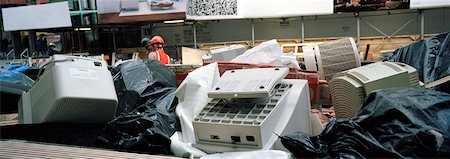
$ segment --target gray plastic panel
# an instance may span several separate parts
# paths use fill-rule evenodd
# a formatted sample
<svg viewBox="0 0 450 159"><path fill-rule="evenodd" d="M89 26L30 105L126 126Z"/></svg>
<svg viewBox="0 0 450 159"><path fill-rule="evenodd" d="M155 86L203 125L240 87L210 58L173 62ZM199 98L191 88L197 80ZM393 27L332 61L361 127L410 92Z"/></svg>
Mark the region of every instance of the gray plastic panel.
<svg viewBox="0 0 450 159"><path fill-rule="evenodd" d="M199 114L194 120L194 122L201 122L215 124L228 124L251 125L255 125L259 126L275 107L277 103L285 92L290 88L290 85L284 84L280 84L275 86L274 91L271 93L270 98L265 97L257 99L215 99L207 104Z"/></svg>
<svg viewBox="0 0 450 159"><path fill-rule="evenodd" d="M208 98L253 98L268 97L270 92L274 86L282 80L288 73L289 69L287 68L257 68L253 69L230 70L225 72L219 81L208 93Z"/></svg>

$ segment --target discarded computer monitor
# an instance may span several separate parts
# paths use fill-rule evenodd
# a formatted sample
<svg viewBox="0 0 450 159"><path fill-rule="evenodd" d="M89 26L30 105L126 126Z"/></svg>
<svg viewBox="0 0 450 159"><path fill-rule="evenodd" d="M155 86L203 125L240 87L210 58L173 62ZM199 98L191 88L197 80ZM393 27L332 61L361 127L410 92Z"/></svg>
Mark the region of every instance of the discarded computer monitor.
<svg viewBox="0 0 450 159"><path fill-rule="evenodd" d="M24 124L35 123L59 122L62 123L106 123L114 118L117 105L117 98L111 74L108 70L104 61L81 57L61 55L54 55L49 63L44 66L45 70L32 87L27 92L23 92L19 104L19 122Z"/></svg>
<svg viewBox="0 0 450 159"><path fill-rule="evenodd" d="M378 62L375 63L352 69L335 74L333 78L330 82L330 85L332 100L337 118L351 118L356 116L358 111L360 110L364 100L367 95L376 90L386 88L419 86L419 78L416 69L406 64L389 62Z"/></svg>
<svg viewBox="0 0 450 159"><path fill-rule="evenodd" d="M224 73L217 85L215 85L207 95L212 99L194 119L193 124L196 139L196 143L192 145L208 153L217 152L249 150L262 149L284 149L279 141L278 136L299 131L310 134L310 105L308 84L307 80L287 80L283 79L288 73L288 68L257 68L253 69L231 70Z"/></svg>

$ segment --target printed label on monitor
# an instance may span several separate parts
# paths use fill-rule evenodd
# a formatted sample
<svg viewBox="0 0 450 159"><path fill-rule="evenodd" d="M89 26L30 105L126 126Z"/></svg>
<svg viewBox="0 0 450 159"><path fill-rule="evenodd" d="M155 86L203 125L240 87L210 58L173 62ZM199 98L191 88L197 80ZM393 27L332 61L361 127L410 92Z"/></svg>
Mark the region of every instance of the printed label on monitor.
<svg viewBox="0 0 450 159"><path fill-rule="evenodd" d="M69 73L70 71L70 76L72 77L84 79L92 79L96 80L98 79L96 75L98 72L92 69L73 68L70 68Z"/></svg>

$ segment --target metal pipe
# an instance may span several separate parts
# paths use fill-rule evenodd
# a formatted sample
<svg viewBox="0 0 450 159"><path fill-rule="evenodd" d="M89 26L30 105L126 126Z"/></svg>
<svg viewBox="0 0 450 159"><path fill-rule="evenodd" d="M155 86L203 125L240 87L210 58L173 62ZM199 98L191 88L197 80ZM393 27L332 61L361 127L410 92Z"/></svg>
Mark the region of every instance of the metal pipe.
<svg viewBox="0 0 450 159"><path fill-rule="evenodd" d="M27 48L23 50L20 55L20 59L24 59L22 57L28 58L29 57L28 52L28 48ZM25 53L27 53L27 56L24 56Z"/></svg>
<svg viewBox="0 0 450 159"><path fill-rule="evenodd" d="M424 25L425 27L424 22L424 15L422 10L419 10L420 18L421 28L420 35L420 39L424 39Z"/></svg>
<svg viewBox="0 0 450 159"><path fill-rule="evenodd" d="M252 47L256 46L255 45L255 32L254 25L254 21L252 18L251 22L252 36Z"/></svg>
<svg viewBox="0 0 450 159"><path fill-rule="evenodd" d="M359 15L356 16L357 20L357 46L359 52L360 46L360 21L361 17L360 19Z"/></svg>
<svg viewBox="0 0 450 159"><path fill-rule="evenodd" d="M414 20L414 17L412 18L397 30L389 36L388 35L388 39L390 39L394 36L405 27Z"/></svg>
<svg viewBox="0 0 450 159"><path fill-rule="evenodd" d="M6 58L8 62L9 60L10 53L11 55L13 53L14 55L14 49L10 50L6 55ZM15 59L15 58L14 57L14 59Z"/></svg>
<svg viewBox="0 0 450 159"><path fill-rule="evenodd" d="M194 48L197 49L197 40L196 35L197 37L196 32L196 24L194 21L193 26L193 36L194 44Z"/></svg>
<svg viewBox="0 0 450 159"><path fill-rule="evenodd" d="M116 49L116 42L115 37L114 26L112 29L113 38L113 42L114 52L118 51Z"/></svg>
<svg viewBox="0 0 450 159"><path fill-rule="evenodd" d="M366 46L366 50L364 56L364 60L367 60L369 52L370 46L370 44L367 44Z"/></svg>
<svg viewBox="0 0 450 159"><path fill-rule="evenodd" d="M304 18L302 15L301 20L301 42L304 43L305 36L303 35L305 34L304 27Z"/></svg>
<svg viewBox="0 0 450 159"><path fill-rule="evenodd" d="M389 36L376 27L370 23L361 18L359 19L364 22L380 33L386 37L390 37Z"/></svg>

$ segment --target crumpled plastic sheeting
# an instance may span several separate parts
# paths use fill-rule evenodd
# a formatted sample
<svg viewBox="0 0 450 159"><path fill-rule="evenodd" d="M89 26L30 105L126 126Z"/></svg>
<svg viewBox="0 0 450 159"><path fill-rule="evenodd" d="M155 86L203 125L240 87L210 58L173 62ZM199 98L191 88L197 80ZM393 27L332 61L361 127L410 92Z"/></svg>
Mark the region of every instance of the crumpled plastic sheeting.
<svg viewBox="0 0 450 159"><path fill-rule="evenodd" d="M172 152L178 157L193 157L197 158L206 155L206 153L192 146L191 144L196 142L195 135L192 122L194 119L200 112L207 103L208 103L209 99L207 95L208 91L218 82L219 78L218 63L212 63L210 64L196 69L192 72L190 72L180 85L176 91L176 95L179 101L176 109L176 113L180 121L182 132L174 134L171 138L172 142L170 146Z"/></svg>
<svg viewBox="0 0 450 159"><path fill-rule="evenodd" d="M26 65L20 64L9 64L6 69L12 71L16 71L21 73L25 73L26 71L27 70L32 67Z"/></svg>
<svg viewBox="0 0 450 159"><path fill-rule="evenodd" d="M293 68L300 69L300 67L294 55L289 56L285 56L282 51L280 46L276 40L274 40L276 39L264 42L257 46L251 49L246 51L245 53L240 55L232 60L230 61L233 62L240 62L257 64L261 64L273 66L283 66Z"/></svg>
<svg viewBox="0 0 450 159"><path fill-rule="evenodd" d="M384 158L404 158L411 157L415 158L432 157L440 157L445 158L450 156L450 95L445 93L423 88L383 89L370 94L358 116L350 120L339 120L330 122L320 135L316 136L311 136L301 133L292 134L281 137L282 144L297 157L340 158L363 158L367 157Z"/></svg>
<svg viewBox="0 0 450 159"><path fill-rule="evenodd" d="M175 73L158 61L150 60L137 60L126 62L121 64L116 68L112 70L113 78L119 102L118 109L116 114L118 117L108 123L104 129L103 134L98 137L98 144L104 147L129 151L136 151L159 154L164 153L169 154L170 136L177 130L179 125L175 112L175 108L177 104L177 100L175 97L176 84L175 83Z"/></svg>
<svg viewBox="0 0 450 159"><path fill-rule="evenodd" d="M180 138L181 136L181 132L178 131L174 133L170 139L171 139L170 149L173 154L178 157L189 158L199 158L208 154L192 146L192 144L188 143L182 142Z"/></svg>
<svg viewBox="0 0 450 159"><path fill-rule="evenodd" d="M208 98L207 94L210 89L218 82L219 78L218 63L213 63L208 65L201 67L189 73L185 79L180 85L176 92L176 95L179 100L179 104L178 104L176 109L176 113L180 119L180 121L182 132L182 141L186 143L195 143L195 136L192 123L196 115L200 113L203 108L208 102Z"/></svg>
<svg viewBox="0 0 450 159"><path fill-rule="evenodd" d="M420 81L426 84L437 80L450 75L450 31L445 33L441 34L431 37L427 39L418 41L403 48L397 49L394 53L388 60L394 62L401 62L409 65L417 69ZM435 88L438 90L450 93L450 82L445 85Z"/></svg>

